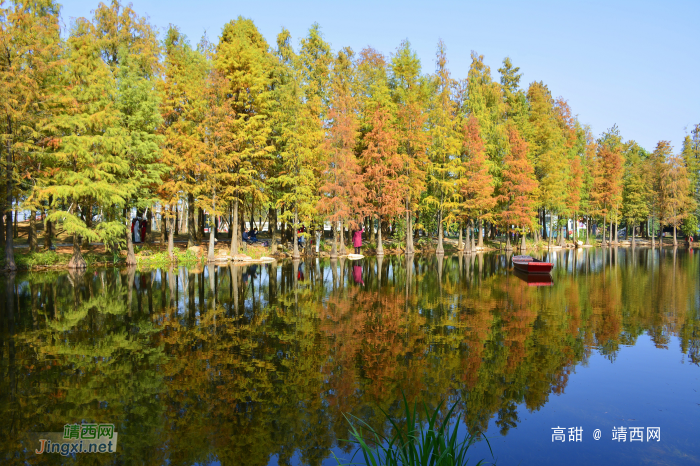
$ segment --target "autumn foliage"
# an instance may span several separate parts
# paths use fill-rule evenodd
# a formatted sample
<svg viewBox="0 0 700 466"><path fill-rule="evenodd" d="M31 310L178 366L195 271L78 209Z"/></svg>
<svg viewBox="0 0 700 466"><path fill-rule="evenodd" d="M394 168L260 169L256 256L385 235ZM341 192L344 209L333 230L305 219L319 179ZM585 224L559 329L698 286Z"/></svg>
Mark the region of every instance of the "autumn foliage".
<svg viewBox="0 0 700 466"><path fill-rule="evenodd" d="M228 22L217 39L201 38L195 46L173 25L159 41L156 26L117 0L97 6L91 18L76 18L66 36L60 35L60 6L51 0L36 2L15 1L0 6L2 50L0 55L2 195L1 239L5 241L5 267L14 269L15 210L42 213L46 221L43 247L49 248L57 229L74 237L74 267L84 268L80 246L86 241L102 241L114 254L126 247L128 263L134 262L129 225L135 215L146 217L165 240L186 229L190 247L203 239L204 230L221 222L230 226L232 254L239 251L238 239L244 223L270 229L274 239L271 253L303 227L316 233L331 227L343 239L347 228L370 227L369 238L391 236L411 254L417 228L430 237L437 253L443 253L443 237L467 230L481 241L510 231L530 235L536 241L561 237L562 226L597 225L596 232L646 225L643 235L654 236L666 225L691 236L697 228L700 196L700 131L697 127L684 140L680 155L664 140L652 153L622 138L615 125L597 138L578 119L564 97L556 97L541 80L521 88L521 71L507 56L495 77L483 56L474 51L466 80L451 76L446 43L438 41L433 72L427 72L408 41L403 41L390 59L369 46L358 53L346 46L335 53L316 23L296 42L284 28L273 42L264 37L251 19L240 17ZM31 221L30 250L40 247L35 221ZM217 232L209 228L210 261ZM293 234L277 236L278 228Z"/></svg>

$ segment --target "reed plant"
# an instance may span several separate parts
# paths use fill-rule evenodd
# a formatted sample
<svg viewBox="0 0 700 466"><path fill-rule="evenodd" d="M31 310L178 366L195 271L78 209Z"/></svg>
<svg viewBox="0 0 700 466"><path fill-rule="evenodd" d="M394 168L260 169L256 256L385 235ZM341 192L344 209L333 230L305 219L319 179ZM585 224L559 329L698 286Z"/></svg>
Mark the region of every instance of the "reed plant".
<svg viewBox="0 0 700 466"><path fill-rule="evenodd" d="M455 403L441 422L438 418L442 402L431 412L424 402L426 421L421 423L417 417L418 412L415 402L412 409L404 396L403 400L404 404L405 422L399 422L381 409L384 416L392 426L391 436L387 437L362 420L354 416L346 417L350 425L351 443L358 445L359 449L347 465L364 464L368 466L466 466L469 461L468 453L477 438L467 432L462 441L457 437L461 414L457 416L455 423L451 422L457 404ZM364 456L364 463L352 462L359 451ZM475 465L489 464L482 458ZM484 437L492 456L493 452L487 438ZM339 465L343 463L336 457Z"/></svg>

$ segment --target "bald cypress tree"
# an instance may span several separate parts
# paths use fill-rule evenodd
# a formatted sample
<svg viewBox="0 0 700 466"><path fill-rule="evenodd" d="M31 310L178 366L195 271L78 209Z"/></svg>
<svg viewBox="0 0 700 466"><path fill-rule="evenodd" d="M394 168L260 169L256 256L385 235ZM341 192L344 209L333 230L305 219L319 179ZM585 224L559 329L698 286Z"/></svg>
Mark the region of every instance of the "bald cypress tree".
<svg viewBox="0 0 700 466"><path fill-rule="evenodd" d="M536 205L536 198L538 185L534 172L534 168L529 161L527 144L519 134L513 123L508 127L509 145L509 150L504 159L503 183L500 188L500 201L504 204L504 208L500 213L501 224L505 226L507 230L515 231L521 235L521 251L526 249L525 235L535 227Z"/></svg>
<svg viewBox="0 0 700 466"><path fill-rule="evenodd" d="M426 148L428 143L428 134L425 127L427 119L428 91L428 82L421 74L421 63L408 41L403 41L391 61L389 84L396 115L395 122L398 150L404 164L403 173L406 180L405 189L406 254L414 253L413 237L414 219L419 208L419 200L426 187L426 168L428 164Z"/></svg>
<svg viewBox="0 0 700 466"><path fill-rule="evenodd" d="M493 212L497 199L494 195L494 182L493 177L489 172L489 166L487 158L485 145L481 137L479 120L471 113L462 128L462 152L463 166L461 171L462 175L459 181L461 199L460 206L460 213L465 220L470 221L473 229L474 222L493 221Z"/></svg>
<svg viewBox="0 0 700 466"><path fill-rule="evenodd" d="M451 76L447 64L446 48L443 42L439 41L436 56L436 71L433 78L434 93L428 120L430 139L428 150L430 161L428 173L428 192L423 202L436 211L438 239L436 254L444 254L443 240L444 226L448 226L456 222L456 216L459 205L459 195L455 180L460 177L463 168L459 155L460 141L455 123L458 109L453 98L455 83Z"/></svg>
<svg viewBox="0 0 700 466"><path fill-rule="evenodd" d="M367 213L368 190L363 182L359 161L355 151L360 133L358 114L359 106L357 93L356 70L352 50L345 49L338 53L334 63L331 85L332 93L327 135L324 142L324 155L322 163L320 194L317 210L334 226L348 218L353 229L359 227L358 220L363 218ZM330 257L337 257L337 242L334 234Z"/></svg>
<svg viewBox="0 0 700 466"><path fill-rule="evenodd" d="M59 16L60 6L50 0L31 1L16 1L0 5L0 102L0 163L3 169L2 180L4 195L2 200L5 231L0 236L5 239L5 269L15 270L12 218L13 202L19 203L21 198L26 197L24 206L32 210L39 208L43 199L35 189L51 182L51 153L57 145L61 131L56 127L54 117L61 104L63 62L63 45L60 37ZM36 230L31 228L29 241L31 250L36 249Z"/></svg>
<svg viewBox="0 0 700 466"><path fill-rule="evenodd" d="M159 131L165 138L163 149L163 161L169 168L158 190L162 211L163 228L168 230L168 250L172 255L174 230L175 210L182 200L187 202L188 218L188 247L195 245L196 227L194 218L195 196L197 189L197 162L201 149L202 139L198 130L206 111L205 84L211 65L201 48L193 48L185 36L176 28L171 26L166 33L164 44L164 79L160 82L162 98L160 108L163 121Z"/></svg>
<svg viewBox="0 0 700 466"><path fill-rule="evenodd" d="M46 219L53 223L61 223L64 230L74 237L74 252L69 267L83 269L86 265L80 250L80 236L93 241L118 242L123 239L123 229L116 210L125 204L129 194L121 180L128 174L129 166L124 149L128 143L127 136L120 128L121 115L115 104L118 85L110 67L102 60L96 27L86 19L78 19L74 25L68 40L68 53L69 73L67 93L72 105L57 118L58 124L66 133L62 139L60 148L55 154L55 162L58 168L52 184L40 189L43 199L53 199L53 211ZM80 214L81 205L92 202L107 207L105 218L93 229L89 228Z"/></svg>
<svg viewBox="0 0 700 466"><path fill-rule="evenodd" d="M555 102L547 86L540 82L533 82L530 86L527 94L531 109L529 119L532 133L529 142L529 146L533 157L535 172L539 185L539 205L548 211L550 216L550 225L548 237L549 244L551 247L554 228L553 217L566 209L566 198L567 182L570 175L566 154L565 139L558 121L555 109Z"/></svg>
<svg viewBox="0 0 700 466"><path fill-rule="evenodd" d="M646 219L649 214L649 187L646 182L644 170L645 156L644 152L636 143L631 142L626 150L625 167L623 178L622 209L622 213L630 225L632 230L632 244L634 245L636 239L635 234L636 225Z"/></svg>
<svg viewBox="0 0 700 466"><path fill-rule="evenodd" d="M282 41L278 40L280 46L279 55L281 59L274 97L275 101L274 116L275 136L278 149L278 171L271 182L279 191L277 206L286 209L279 219L290 223L293 229L293 258L300 258L297 238L302 219L308 221L315 218L318 194L317 173L322 157L323 144L322 97L319 85L322 81L319 74L308 68L304 68L305 64L318 63L310 57L318 57L319 49L325 50L316 30L312 30L305 51L307 57L303 59L293 50L286 34ZM321 61L319 66L326 62Z"/></svg>
<svg viewBox="0 0 700 466"><path fill-rule="evenodd" d="M51 185L42 189L42 197L53 199L53 210L47 220L62 222L64 229L74 236L74 251L69 267L83 269L86 265L80 250L81 238L103 241L107 247L113 250L126 243L128 249L127 264L136 264L129 225L129 210L133 207L142 210L151 206L156 200L155 190L166 168L160 161L161 137L155 134L161 122L156 84L159 71L158 55L159 49L154 30L128 7L124 8L115 0L108 6L101 4L95 12L94 20L77 19L68 41L69 78L66 93L72 104L56 120L66 134L56 155L58 170ZM96 207L100 208L97 225L91 226L92 211Z"/></svg>
<svg viewBox="0 0 700 466"><path fill-rule="evenodd" d="M201 196L202 207L212 212L211 219L225 211L224 207L232 203L234 207L234 217L233 225L237 225L238 206L241 200L249 197L262 203L268 199L268 191L262 188L262 173L266 160L273 149L270 139L271 126L270 113L273 58L267 43L251 20L240 17L225 26L214 57L215 68L220 77L211 81L209 87L210 104L209 119L202 134L208 148L212 151L210 166L217 167L211 175L212 186ZM210 226L210 260L213 260L214 222ZM233 234L230 254L238 254L237 234ZM215 196L213 186L219 185L219 195ZM215 197L219 198L218 208L215 208Z"/></svg>

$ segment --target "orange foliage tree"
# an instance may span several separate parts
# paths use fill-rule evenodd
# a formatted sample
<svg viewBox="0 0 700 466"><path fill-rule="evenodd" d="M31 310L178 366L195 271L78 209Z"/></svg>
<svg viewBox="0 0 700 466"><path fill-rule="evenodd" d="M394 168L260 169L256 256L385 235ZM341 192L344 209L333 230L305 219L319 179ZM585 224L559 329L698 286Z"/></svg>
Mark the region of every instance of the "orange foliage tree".
<svg viewBox="0 0 700 466"><path fill-rule="evenodd" d="M496 205L497 199L494 195L493 178L489 171L484 143L480 135L480 124L474 115L470 114L462 129L463 141L463 175L459 182L462 199L460 209L464 219L470 221L473 229L475 220L480 221L491 221L493 217L493 209ZM468 236L467 241L467 251L472 251L474 244L473 237L470 244Z"/></svg>
<svg viewBox="0 0 700 466"><path fill-rule="evenodd" d="M506 205L500 214L501 223L513 231L520 232L522 240L521 245L522 250L526 250L525 236L526 232L534 227L536 211L536 194L538 185L534 172L534 168L530 163L527 156L527 144L521 137L515 127L509 126L508 133L510 150L505 157L500 199Z"/></svg>
<svg viewBox="0 0 700 466"><path fill-rule="evenodd" d="M364 217L367 195L367 190L362 178L361 169L354 151L359 133L359 123L357 117L358 103L354 92L352 50L344 49L336 57L332 86L332 104L330 108L326 139L324 140L325 168L322 172L323 183L320 187L320 196L317 209L332 225L349 220L351 227L358 227L356 219ZM334 235L330 257L337 257L337 242Z"/></svg>
<svg viewBox="0 0 700 466"><path fill-rule="evenodd" d="M403 173L404 164L397 151L397 144L390 114L385 108L378 106L374 111L371 118L372 130L366 134L364 140L366 147L362 154L362 161L364 169L364 179L368 189L371 213L378 219L377 255L384 255L382 242L381 223L383 218L398 215L401 211L404 192L405 177Z"/></svg>

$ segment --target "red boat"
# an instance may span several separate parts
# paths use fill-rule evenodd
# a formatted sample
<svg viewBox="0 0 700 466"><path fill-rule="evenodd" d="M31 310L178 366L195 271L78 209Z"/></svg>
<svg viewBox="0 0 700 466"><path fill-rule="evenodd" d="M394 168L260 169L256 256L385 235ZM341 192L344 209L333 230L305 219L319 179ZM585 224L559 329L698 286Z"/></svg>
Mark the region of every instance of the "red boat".
<svg viewBox="0 0 700 466"><path fill-rule="evenodd" d="M544 262L526 255L516 255L518 256L513 256L512 261L515 268L520 271L532 274L546 274L550 273L553 267L553 263Z"/></svg>

